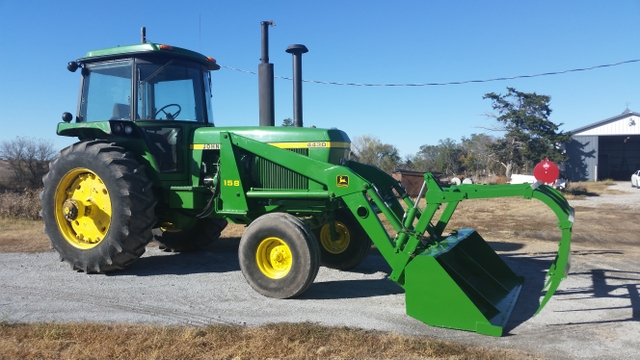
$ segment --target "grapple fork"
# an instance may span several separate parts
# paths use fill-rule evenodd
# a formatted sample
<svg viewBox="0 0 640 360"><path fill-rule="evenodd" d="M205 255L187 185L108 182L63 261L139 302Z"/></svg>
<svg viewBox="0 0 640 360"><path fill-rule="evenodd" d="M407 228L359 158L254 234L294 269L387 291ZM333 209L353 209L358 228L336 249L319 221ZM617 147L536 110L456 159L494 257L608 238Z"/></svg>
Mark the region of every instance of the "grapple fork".
<svg viewBox="0 0 640 360"><path fill-rule="evenodd" d="M406 293L406 306L407 314L430 325L473 331L487 335L500 336L517 301L524 279L514 273L474 229L460 229L447 236L442 234L460 201L470 199L508 197L518 196L528 199L534 198L543 202L556 214L561 235L558 253L548 272L544 288L545 293L536 314L544 307L568 273L571 236L571 230L574 219L573 209L558 191L540 183L529 184L477 185L468 184L442 188L430 172L425 174L423 188L415 202L409 198L402 187L387 180L381 181L382 175L373 176L372 169L354 163L349 166L366 179L377 179L377 184L368 186L364 199L355 200L345 195L345 200L392 268L390 278L402 285ZM395 236L390 236L373 217L369 216L363 203L366 198L372 209L387 218L396 231ZM391 188L406 202L408 210L404 211L391 192ZM423 211L417 207L417 203L424 193L427 205ZM433 220L437 210L445 206L435 224Z"/></svg>

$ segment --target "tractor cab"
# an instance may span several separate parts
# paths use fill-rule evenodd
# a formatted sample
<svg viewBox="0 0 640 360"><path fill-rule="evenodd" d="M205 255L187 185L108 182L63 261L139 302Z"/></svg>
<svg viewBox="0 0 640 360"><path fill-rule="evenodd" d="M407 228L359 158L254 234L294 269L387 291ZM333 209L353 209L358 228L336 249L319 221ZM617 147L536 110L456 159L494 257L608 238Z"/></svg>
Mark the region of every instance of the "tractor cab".
<svg viewBox="0 0 640 360"><path fill-rule="evenodd" d="M182 173L181 164L186 162L181 159L186 156L185 147L195 128L213 126L211 107L211 83L209 71L220 69L214 59L185 49L154 43L143 43L88 52L85 57L69 63L67 67L71 72L81 68L82 77L80 95L74 124L59 124L58 134L70 136L104 138L122 143L137 141L142 137L160 173ZM67 123L74 117L65 112L62 119Z"/></svg>

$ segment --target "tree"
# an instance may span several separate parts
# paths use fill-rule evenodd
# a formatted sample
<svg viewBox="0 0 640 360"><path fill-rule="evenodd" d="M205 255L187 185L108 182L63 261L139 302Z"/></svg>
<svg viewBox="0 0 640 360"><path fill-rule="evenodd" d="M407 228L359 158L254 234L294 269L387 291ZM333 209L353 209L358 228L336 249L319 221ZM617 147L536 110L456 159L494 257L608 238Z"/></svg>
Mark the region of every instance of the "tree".
<svg viewBox="0 0 640 360"><path fill-rule="evenodd" d="M294 125L293 120L290 118L285 118L287 119L283 119L282 126L285 127L293 127Z"/></svg>
<svg viewBox="0 0 640 360"><path fill-rule="evenodd" d="M464 154L463 148L453 139L448 138L440 141L438 145L422 145L420 149L412 159L412 163L416 171L423 171L440 172L448 174L459 174L463 169L461 161Z"/></svg>
<svg viewBox="0 0 640 360"><path fill-rule="evenodd" d="M499 131L503 131L505 135L503 139L499 139L492 148L498 160L505 167L506 176L510 177L514 166L529 166L545 158L555 162L565 161L568 157L559 149L559 145L570 141L572 134L559 131L559 127L562 123L557 125L550 121L549 117L552 111L549 105L551 97L546 95L539 95L535 93L518 92L515 88L507 87L508 92L504 95L491 92L484 95L483 99L488 99L492 101L492 107L497 114L491 114L500 124Z"/></svg>
<svg viewBox="0 0 640 360"><path fill-rule="evenodd" d="M456 141L450 138L448 138L439 141L438 150L438 155L436 161L436 165L440 170L446 174L456 175L461 173L462 169L461 159L463 154L461 147L456 142Z"/></svg>
<svg viewBox="0 0 640 360"><path fill-rule="evenodd" d="M352 142L352 154L356 160L362 163L376 166L386 172L393 172L401 161L398 149L392 145L383 143L377 138L370 135L364 135L366 136L356 137Z"/></svg>
<svg viewBox="0 0 640 360"><path fill-rule="evenodd" d="M433 145L422 145L412 160L413 164L413 169L416 171L426 172L427 171L439 171L439 169L436 169L436 163L438 156L438 147Z"/></svg>
<svg viewBox="0 0 640 360"><path fill-rule="evenodd" d="M472 173L476 176L480 175L482 173L492 172L492 165L496 163L493 159L492 147L496 140L491 136L484 134L471 134L470 138L463 137L461 140L461 146L463 154L461 158L461 162L466 171Z"/></svg>
<svg viewBox="0 0 640 360"><path fill-rule="evenodd" d="M0 143L0 158L6 159L12 172L10 177L11 187L18 189L39 189L42 185L42 177L48 172L48 163L55 155L52 142L39 139L24 137L16 137L16 139L11 141L7 141Z"/></svg>

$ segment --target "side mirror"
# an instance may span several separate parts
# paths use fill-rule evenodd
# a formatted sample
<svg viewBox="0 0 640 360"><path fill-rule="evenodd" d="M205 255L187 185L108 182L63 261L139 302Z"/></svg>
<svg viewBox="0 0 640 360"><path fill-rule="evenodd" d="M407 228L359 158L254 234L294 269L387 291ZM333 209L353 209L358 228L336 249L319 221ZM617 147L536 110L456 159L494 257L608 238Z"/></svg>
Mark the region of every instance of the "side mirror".
<svg viewBox="0 0 640 360"><path fill-rule="evenodd" d="M73 118L72 114L68 112L64 112L62 115L62 120L67 123L69 123Z"/></svg>
<svg viewBox="0 0 640 360"><path fill-rule="evenodd" d="M67 65L67 69L71 72L75 72L78 68L79 67L78 63L74 61L70 61Z"/></svg>

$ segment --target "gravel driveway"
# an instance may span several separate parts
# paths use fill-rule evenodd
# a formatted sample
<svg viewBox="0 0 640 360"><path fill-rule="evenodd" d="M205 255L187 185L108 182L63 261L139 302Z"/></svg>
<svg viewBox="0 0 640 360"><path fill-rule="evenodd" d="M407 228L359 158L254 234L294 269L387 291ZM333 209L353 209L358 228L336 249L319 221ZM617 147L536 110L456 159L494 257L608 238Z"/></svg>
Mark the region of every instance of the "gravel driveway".
<svg viewBox="0 0 640 360"><path fill-rule="evenodd" d="M193 254L164 253L150 246L146 254L126 270L112 275L89 275L71 271L66 263L60 263L56 253L22 254L0 254L0 319L7 321L34 322L45 321L65 322L76 321L206 325L222 323L252 326L272 322L314 322L326 325L348 326L416 335L425 335L489 347L514 348L556 359L634 359L640 357L640 262L633 259L624 249L573 248L571 274L541 313L532 317L540 299L539 291L546 271L555 254L555 244L546 243L547 251L531 251L524 247L501 246L501 255L517 274L526 276L525 285L507 328L508 334L500 339L473 333L430 327L405 315L404 291L387 278L390 269L380 255L373 253L352 272L343 272L321 267L316 280L302 298L286 300L265 298L252 290L245 281L239 269L237 257L237 240L223 239L212 252ZM627 182L615 185L629 194L607 195L587 200L576 200L572 205L591 206L606 203L635 206L640 202L640 190L631 189Z"/></svg>

